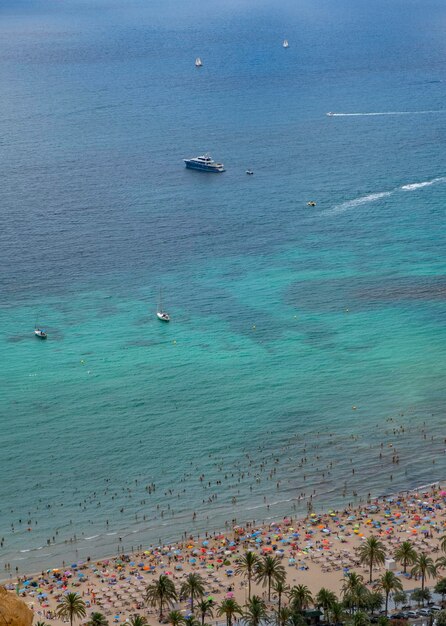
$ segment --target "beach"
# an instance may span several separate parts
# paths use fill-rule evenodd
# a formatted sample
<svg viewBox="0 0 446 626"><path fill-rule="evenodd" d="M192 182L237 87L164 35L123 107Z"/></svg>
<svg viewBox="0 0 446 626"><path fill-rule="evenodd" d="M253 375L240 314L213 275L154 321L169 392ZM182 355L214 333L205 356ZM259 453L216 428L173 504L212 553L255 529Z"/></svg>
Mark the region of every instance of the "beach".
<svg viewBox="0 0 446 626"><path fill-rule="evenodd" d="M43 570L49 607L44 607L26 590L24 599L40 611L53 610L59 588L78 589L89 602L101 600L106 611L121 608L123 620L142 596L141 587L171 566L176 582L192 568L218 576L209 586L218 599L230 592L243 599L240 577L226 573L247 543L261 554L281 540L263 541L278 522L290 584L304 579L314 591L323 577L338 592L344 566L357 567L355 549L372 529L391 547L398 538L411 537L433 551L443 523L443 501L436 500L428 535L405 512L389 533L366 522L360 508L383 498L412 491L446 477L445 405L446 401L445 249L446 163L446 50L444 43L445 3L368 0L263 0L254 7L246 0L222 0L216 4L171 0L153 4L144 0L2 0L0 7L0 152L2 227L0 231L0 418L2 479L0 483L0 574L9 584ZM184 160L208 153L226 169L216 175L185 168ZM156 314L160 292L171 322L161 323ZM131 596L115 597L120 584L139 587ZM362 517L357 534L347 518ZM35 326L46 329L44 342L34 335ZM201 553L205 540L217 554ZM327 512L338 511L337 523Z"/></svg>
<svg viewBox="0 0 446 626"><path fill-rule="evenodd" d="M247 600L247 584L242 575L236 573L237 559L248 550L261 556L274 555L279 557L286 570L286 581L289 586L300 584L307 585L314 597L322 587L333 590L339 597L346 574L357 571L367 583L368 568L359 561L358 548L372 534L384 543L387 558L391 560L397 547L404 541L410 541L417 552L423 552L436 558L441 555L438 541L446 532L446 492L438 483L416 492L408 492L369 501L361 507L323 513L310 513L304 518L287 517L270 523L267 527L236 526L228 533L206 533L200 538L189 537L180 542L162 546L144 546L142 550L132 554L120 554L110 558L80 563L61 563L59 567L6 583L12 593L18 593L35 612L36 619L58 624L63 622L55 617L55 609L63 594L73 591L79 594L87 604L87 614L102 611L110 621L120 623L137 613L148 616L150 624L157 622L157 611L144 603L145 587L162 574L169 576L178 588L189 572L199 573L205 581L206 597L212 597L216 604L229 597L244 605ZM395 572L407 591L421 586L416 577L402 572L401 565L393 561L391 565L376 567L373 571L374 582L387 568ZM265 588L253 582L252 593L265 597ZM186 614L191 612L185 600L177 606ZM428 578L426 586L432 586L436 581Z"/></svg>

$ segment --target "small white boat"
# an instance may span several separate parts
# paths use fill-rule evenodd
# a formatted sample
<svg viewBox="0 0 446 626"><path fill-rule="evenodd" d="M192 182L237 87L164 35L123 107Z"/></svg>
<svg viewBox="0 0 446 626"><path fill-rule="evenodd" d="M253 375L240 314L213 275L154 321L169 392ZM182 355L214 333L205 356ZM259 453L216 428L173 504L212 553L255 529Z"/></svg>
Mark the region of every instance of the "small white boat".
<svg viewBox="0 0 446 626"><path fill-rule="evenodd" d="M157 315L158 319L165 322L169 322L170 321L170 317L168 314L168 313L161 311L157 311Z"/></svg>
<svg viewBox="0 0 446 626"><path fill-rule="evenodd" d="M47 333L42 329L36 327L34 331L35 336L41 339L46 339L47 337Z"/></svg>
<svg viewBox="0 0 446 626"><path fill-rule="evenodd" d="M249 169L250 170L246 170L246 174L249 175L253 175L254 173L253 171Z"/></svg>
<svg viewBox="0 0 446 626"><path fill-rule="evenodd" d="M288 40L286 38L283 42L283 48L288 48L289 46Z"/></svg>
<svg viewBox="0 0 446 626"><path fill-rule="evenodd" d="M165 322L170 322L170 317L168 313L163 310L162 301L162 292L160 288L159 300L156 314L159 320Z"/></svg>
<svg viewBox="0 0 446 626"><path fill-rule="evenodd" d="M198 67L202 67L203 64L200 57L197 57L195 61L195 66Z"/></svg>
<svg viewBox="0 0 446 626"><path fill-rule="evenodd" d="M327 112L326 115L332 117L330 116L334 116L334 113L332 112Z"/></svg>

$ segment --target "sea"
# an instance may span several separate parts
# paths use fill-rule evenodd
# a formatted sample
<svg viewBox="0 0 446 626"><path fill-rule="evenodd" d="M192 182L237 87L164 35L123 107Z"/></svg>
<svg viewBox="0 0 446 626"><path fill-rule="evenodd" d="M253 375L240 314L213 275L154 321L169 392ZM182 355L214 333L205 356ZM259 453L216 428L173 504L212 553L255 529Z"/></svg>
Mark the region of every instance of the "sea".
<svg viewBox="0 0 446 626"><path fill-rule="evenodd" d="M444 0L161 0L2 0L0 7L0 577L174 541L248 521L271 523L287 515L303 515L427 485L446 478L446 260L446 5ZM206 174L186 169L182 159L205 153L226 165L224 174ZM172 322L163 324L155 317L160 292ZM34 325L47 329L47 341L34 337Z"/></svg>

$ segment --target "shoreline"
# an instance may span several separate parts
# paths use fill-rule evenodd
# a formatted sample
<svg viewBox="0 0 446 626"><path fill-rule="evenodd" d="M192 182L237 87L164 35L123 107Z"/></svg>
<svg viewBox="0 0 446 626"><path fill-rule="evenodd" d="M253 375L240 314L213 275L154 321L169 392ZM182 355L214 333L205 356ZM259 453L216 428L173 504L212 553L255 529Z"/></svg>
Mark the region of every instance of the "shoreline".
<svg viewBox="0 0 446 626"><path fill-rule="evenodd" d="M310 511L309 506L313 498L292 498L278 502L294 502L302 505L299 510L294 509L294 513L274 513L274 509L268 510L271 514L261 520L234 518L231 522L227 520L221 527L205 527L204 520L200 520L198 528L190 528L182 533L182 539L172 529L171 536L160 542L144 542L129 546L130 542L123 543L130 538L149 529L147 528L136 531L127 532L114 531L107 535L117 537L119 542L116 551L110 552L96 552L92 550L86 550L88 541L104 535L95 535L91 537L79 537L74 544L70 544L66 541L57 545L68 548L72 546L72 549L60 550L61 554L47 555L54 558L40 561L41 565L31 564L35 576L40 569L44 570L53 565L57 567L65 563L86 560L97 561L116 558L117 554L137 552L145 543L150 548L161 545L171 545L184 541L184 537L192 537L198 541L204 535L226 534L231 532L231 523L240 525L253 524L264 527L281 517L291 517L298 520L305 520ZM412 493L419 491L446 484L446 480L440 479L408 489L399 490L371 498L372 501L381 501L387 498L395 498L399 496L407 496ZM348 503L348 507L355 509L361 507L367 499L366 495L357 494L353 502ZM14 580L15 566L10 570L11 576L3 578L5 573L3 568L0 572L0 585ZM311 511L323 515L327 506L323 505L317 506L317 500L314 508L310 505ZM52 546L43 546L38 548L20 551L21 553L38 552ZM339 505L333 504L328 510L335 508L348 508L345 504ZM266 504L262 503L250 510L265 508ZM26 570L18 567L17 575L21 576ZM162 526L153 526L161 532ZM11 563L16 563L19 559L11 559ZM271 503L271 507L278 503ZM307 516L304 514L306 508ZM85 554L80 554L81 550Z"/></svg>
<svg viewBox="0 0 446 626"><path fill-rule="evenodd" d="M340 511L310 512L304 517L286 517L266 525L237 525L225 532L207 532L202 536L188 536L182 540L160 546L148 546L134 552L120 552L112 556L90 559L50 569L17 578L13 574L1 582L11 591L17 590L37 614L51 620L55 605L63 589L78 591L90 604L89 608L99 610L96 604L102 592L97 588L106 589L137 587L138 600L130 598L129 610L135 611L144 610L141 594L153 575L168 573L179 583L187 572L196 571L209 577L210 593L217 594L230 588L241 603L246 593L246 586L239 576L234 575L234 559L247 549L256 551L261 555L276 553L288 564L287 571L290 583L305 582L315 594L318 586L326 586L339 594L345 567L357 570L366 576L366 570L359 563L356 552L362 540L370 534L380 535L391 557L395 544L409 537L417 546L429 553L436 550L435 543L446 531L446 493L443 489L444 481L435 481L413 489L372 498L365 504ZM48 596L37 601L25 580L36 581ZM402 580L405 589L417 587L415 579L404 576ZM121 608L120 595L116 599L116 608L112 598L107 610ZM392 519L392 529L383 527ZM428 510L430 514L421 516L418 512ZM60 578L57 572L64 572L64 579Z"/></svg>

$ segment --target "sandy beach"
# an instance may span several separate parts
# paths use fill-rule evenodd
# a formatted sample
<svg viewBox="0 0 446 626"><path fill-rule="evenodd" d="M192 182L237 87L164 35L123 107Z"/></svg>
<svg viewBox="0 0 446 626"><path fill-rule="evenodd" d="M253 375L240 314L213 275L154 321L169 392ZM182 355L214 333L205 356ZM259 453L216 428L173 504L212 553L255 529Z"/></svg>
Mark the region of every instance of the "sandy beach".
<svg viewBox="0 0 446 626"><path fill-rule="evenodd" d="M303 583L315 595L322 586L340 594L344 574L354 571L362 574L367 582L367 568L361 564L357 552L362 542L371 535L380 539L386 547L386 558L391 559L400 543L409 540L417 552L423 552L437 558L441 555L438 541L446 531L446 493L438 483L423 490L370 501L361 507L327 512L323 514L312 513L301 519L289 517L277 520L266 527L236 526L226 534L211 534L164 546L151 547L132 554L120 554L112 558L68 564L36 574L8 580L5 585L13 593L18 593L35 612L35 621L42 620L56 624L63 623L54 615L56 606L63 594L72 591L77 592L87 604L87 621L90 614L96 611L104 613L110 622L121 623L136 613L146 615L153 624L158 621L157 611L144 603L145 587L161 574L167 574L174 582L178 590L184 578L191 572L200 573L206 584L206 597L212 597L217 605L226 597L233 597L242 605L247 601L247 584L241 575L236 575L237 560L247 549L259 555L272 554L279 556L286 571L286 583L290 586ZM421 584L408 573L403 575L401 564L391 562L373 570L374 581L386 569L393 569L400 579L405 590L413 590ZM253 582L251 591L266 598L265 588ZM189 611L188 602L179 602L177 607L186 615ZM431 587L436 581L428 578L426 585Z"/></svg>

